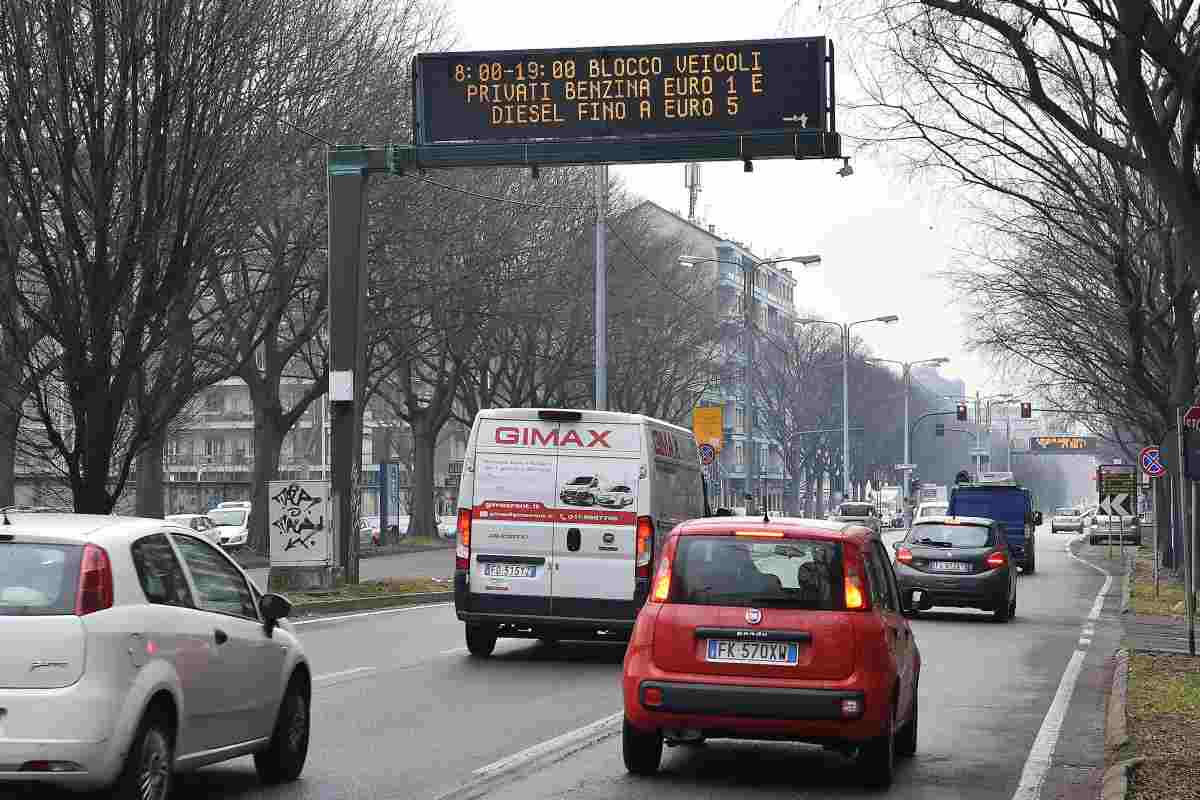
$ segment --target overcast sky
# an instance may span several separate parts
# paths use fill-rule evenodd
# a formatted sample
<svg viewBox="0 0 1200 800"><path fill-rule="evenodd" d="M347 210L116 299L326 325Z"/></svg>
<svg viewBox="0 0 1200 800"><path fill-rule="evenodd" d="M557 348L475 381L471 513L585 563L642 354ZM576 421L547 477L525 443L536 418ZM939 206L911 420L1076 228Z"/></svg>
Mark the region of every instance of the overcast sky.
<svg viewBox="0 0 1200 800"><path fill-rule="evenodd" d="M698 212L723 235L748 243L759 256L821 254L824 263L815 267L792 266L798 278L797 305L838 322L895 313L902 317L898 324L855 327L879 357L906 361L941 356L952 359L942 374L965 379L969 391L1006 391L983 359L966 353L962 305L936 273L952 267L966 224L955 215L956 204L912 188L902 176L883 165L860 157L853 159L854 174L846 179L835 174L841 161L759 160L747 175L739 162L705 163ZM710 0L608 0L587 4L574 0L526 0L519 4L477 0L450 0L460 37L456 50L543 48L727 40L827 34L817 23L781 29L786 0L743 0L739 3ZM686 216L688 201L681 164L614 167L632 191ZM839 90L852 78L850 69L838 70ZM854 127L844 108L839 114L839 128ZM817 19L817 0L809 0Z"/></svg>

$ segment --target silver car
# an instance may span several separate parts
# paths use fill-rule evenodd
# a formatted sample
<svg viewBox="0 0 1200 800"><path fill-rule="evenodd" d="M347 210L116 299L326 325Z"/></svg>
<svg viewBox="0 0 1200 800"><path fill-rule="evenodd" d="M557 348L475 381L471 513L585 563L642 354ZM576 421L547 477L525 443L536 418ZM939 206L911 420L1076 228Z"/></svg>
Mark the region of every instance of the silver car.
<svg viewBox="0 0 1200 800"><path fill-rule="evenodd" d="M308 749L311 672L301 644L285 620L292 607L282 595L261 594L233 560L189 528L161 520L67 514L0 513L0 744L0 782L33 782L85 789L103 789L119 800L166 800L176 773L252 753L259 776L270 783L294 780L302 771Z"/></svg>
<svg viewBox="0 0 1200 800"><path fill-rule="evenodd" d="M1051 521L1052 534L1061 531L1067 531L1082 532L1084 528L1084 514L1082 509L1075 507L1062 507L1056 509Z"/></svg>
<svg viewBox="0 0 1200 800"><path fill-rule="evenodd" d="M839 522L858 524L869 528L877 533L881 533L882 522L874 505L866 502L843 502L838 508L832 519Z"/></svg>

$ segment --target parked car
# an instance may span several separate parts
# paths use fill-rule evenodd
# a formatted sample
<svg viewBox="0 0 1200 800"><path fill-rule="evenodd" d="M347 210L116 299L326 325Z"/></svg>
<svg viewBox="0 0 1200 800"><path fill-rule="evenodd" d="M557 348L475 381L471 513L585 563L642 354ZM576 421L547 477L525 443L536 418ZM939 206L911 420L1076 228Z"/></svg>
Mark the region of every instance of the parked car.
<svg viewBox="0 0 1200 800"><path fill-rule="evenodd" d="M248 539L248 524L250 513L249 504L245 506L237 506L224 508L218 507L208 511L207 516L216 524L217 541L220 546L231 549L243 547Z"/></svg>
<svg viewBox="0 0 1200 800"><path fill-rule="evenodd" d="M244 508L249 509L253 504L249 501L224 501L218 504L217 508Z"/></svg>
<svg viewBox="0 0 1200 800"><path fill-rule="evenodd" d="M860 524L869 528L876 533L880 533L882 529L882 523L874 505L866 502L844 502L839 505L836 513L832 519L837 522Z"/></svg>
<svg viewBox="0 0 1200 800"><path fill-rule="evenodd" d="M968 517L929 517L915 521L905 539L895 543L895 573L901 591L914 611L922 611L938 606L976 608L992 611L997 622L1007 622L1015 615L1017 599L1017 573L1001 523L988 519Z"/></svg>
<svg viewBox="0 0 1200 800"><path fill-rule="evenodd" d="M100 791L117 800L167 800L176 774L252 753L259 776L270 784L297 779L304 767L309 739L311 675L304 648L286 620L292 605L282 595L261 594L233 559L204 539L163 520L88 515L7 513L0 544L0 707L5 710L0 727L0 783L32 783Z"/></svg>
<svg viewBox="0 0 1200 800"><path fill-rule="evenodd" d="M366 547L378 547L381 543L379 523L377 518L364 518L359 520L358 529L359 545L360 549Z"/></svg>
<svg viewBox="0 0 1200 800"><path fill-rule="evenodd" d="M623 508L632 504L635 499L633 489L627 485L617 484L596 495L596 503L602 506L614 508Z"/></svg>
<svg viewBox="0 0 1200 800"><path fill-rule="evenodd" d="M165 516L166 521L175 522L186 526L200 534L215 544L219 544L218 525L206 514L174 514Z"/></svg>
<svg viewBox="0 0 1200 800"><path fill-rule="evenodd" d="M1052 533L1057 533L1061 531L1068 531L1081 532L1083 529L1084 518L1082 509L1075 507L1061 507L1056 509L1054 515L1051 519L1051 527Z"/></svg>
<svg viewBox="0 0 1200 800"><path fill-rule="evenodd" d="M914 755L917 743L920 655L887 554L878 536L860 527L809 520L780 519L772 522L721 517L687 521L672 531L657 566L650 597L639 614L624 658L622 679L624 714L622 750L627 771L642 776L658 770L664 743L697 743L709 738L774 739L822 744L858 756L860 775L870 784L886 787L893 779L895 755Z"/></svg>
<svg viewBox="0 0 1200 800"><path fill-rule="evenodd" d="M596 496L599 488L599 481L594 475L585 475L576 477L564 485L560 493L560 500L568 505L590 506L595 504L597 500Z"/></svg>

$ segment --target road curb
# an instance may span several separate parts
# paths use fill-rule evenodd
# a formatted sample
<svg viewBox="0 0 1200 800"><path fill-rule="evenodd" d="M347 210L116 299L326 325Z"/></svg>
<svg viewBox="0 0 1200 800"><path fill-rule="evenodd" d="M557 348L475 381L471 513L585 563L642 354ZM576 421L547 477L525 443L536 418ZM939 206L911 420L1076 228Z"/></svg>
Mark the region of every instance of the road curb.
<svg viewBox="0 0 1200 800"><path fill-rule="evenodd" d="M343 600L320 601L309 603L299 604L294 607L294 614L297 618L358 611L373 610L419 604L450 601L454 595L453 589L442 592L431 592L381 595Z"/></svg>
<svg viewBox="0 0 1200 800"><path fill-rule="evenodd" d="M1113 680L1107 708L1105 731L1105 748L1114 758L1123 755L1122 751L1129 745L1126 712L1130 651L1126 649L1117 650L1114 660Z"/></svg>
<svg viewBox="0 0 1200 800"><path fill-rule="evenodd" d="M1115 764L1106 770L1103 777L1100 796L1102 800L1124 800L1129 792L1129 784L1134 768L1144 759L1138 758L1133 758Z"/></svg>

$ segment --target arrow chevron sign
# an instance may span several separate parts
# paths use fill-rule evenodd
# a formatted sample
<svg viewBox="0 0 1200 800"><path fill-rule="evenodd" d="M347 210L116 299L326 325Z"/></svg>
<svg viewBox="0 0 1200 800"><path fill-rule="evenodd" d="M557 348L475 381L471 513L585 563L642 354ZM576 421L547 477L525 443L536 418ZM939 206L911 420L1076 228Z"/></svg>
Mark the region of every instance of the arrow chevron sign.
<svg viewBox="0 0 1200 800"><path fill-rule="evenodd" d="M1115 515L1118 516L1132 516L1132 509L1129 494L1123 494L1109 495L1102 497L1098 505L1098 513L1107 516Z"/></svg>

